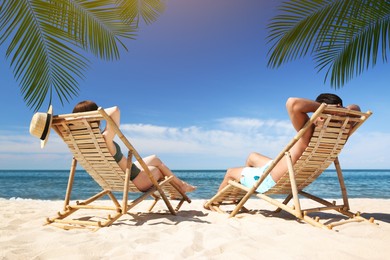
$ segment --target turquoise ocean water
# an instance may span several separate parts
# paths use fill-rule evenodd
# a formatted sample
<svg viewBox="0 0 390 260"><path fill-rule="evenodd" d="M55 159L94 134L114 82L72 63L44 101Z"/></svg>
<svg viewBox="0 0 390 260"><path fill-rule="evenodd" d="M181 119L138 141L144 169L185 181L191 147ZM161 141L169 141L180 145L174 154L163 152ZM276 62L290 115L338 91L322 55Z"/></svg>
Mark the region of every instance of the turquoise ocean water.
<svg viewBox="0 0 390 260"><path fill-rule="evenodd" d="M9 199L14 198L47 200L62 200L65 195L69 172L68 170L0 170L0 198ZM350 198L377 198L390 199L390 170L344 170L343 172L348 194ZM198 187L195 192L190 193L190 198L195 199L207 199L213 196L216 192L225 173L225 170L178 170L173 172L180 178ZM320 195L326 198L332 198L336 199L341 197L336 171L332 170L327 170L310 186L305 190L311 193ZM79 170L76 173L72 194L72 199L85 199L99 191L99 187L86 172Z"/></svg>

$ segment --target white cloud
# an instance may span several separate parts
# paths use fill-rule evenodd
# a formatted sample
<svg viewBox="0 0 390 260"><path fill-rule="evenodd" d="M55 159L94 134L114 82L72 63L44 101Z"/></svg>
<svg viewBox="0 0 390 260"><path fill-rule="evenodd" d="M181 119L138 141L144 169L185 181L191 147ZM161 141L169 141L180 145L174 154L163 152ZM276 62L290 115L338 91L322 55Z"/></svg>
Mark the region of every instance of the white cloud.
<svg viewBox="0 0 390 260"><path fill-rule="evenodd" d="M276 132L278 135L283 134L287 134L291 135L293 129L290 121L284 120L263 120L248 118L231 117L229 118L219 119L220 127L224 129L228 129L233 130L236 132L247 133L252 133L256 132L267 133L271 132L274 133Z"/></svg>
<svg viewBox="0 0 390 260"><path fill-rule="evenodd" d="M390 145L390 133L376 132L371 132L362 134L358 130L350 139L346 145L344 150L340 157L340 163L342 167L343 165L342 163L346 164L350 168L358 168L356 169L367 167L375 169L390 169L390 162L389 157L387 152Z"/></svg>
<svg viewBox="0 0 390 260"><path fill-rule="evenodd" d="M284 146L288 143L295 133L289 121L271 120L263 120L247 118L222 118L206 127L195 126L183 127L171 127L142 124L122 124L121 128L124 134L130 141L142 156L157 154L173 169L223 169L240 165L244 162L247 155L252 151L256 151L271 157L276 156ZM0 169L66 169L70 168L71 156L66 146L53 130L45 149L40 149L39 140L29 135L0 132ZM372 132L362 134L358 131L351 139L340 157L340 163L343 168L390 168L390 163L386 156L387 149L390 145L390 133Z"/></svg>
<svg viewBox="0 0 390 260"><path fill-rule="evenodd" d="M235 156L246 156L250 151L258 151L262 146L271 153L275 153L294 133L291 126L284 121L278 121L274 120L266 121L262 121L257 119L239 118L227 118L218 120L218 124L210 129L201 127L193 126L185 128L163 127L150 125L134 124L125 124L121 126L122 131L131 141L137 147L141 147L146 153L189 154L197 154L201 153L205 155L216 156L224 156L228 157Z"/></svg>

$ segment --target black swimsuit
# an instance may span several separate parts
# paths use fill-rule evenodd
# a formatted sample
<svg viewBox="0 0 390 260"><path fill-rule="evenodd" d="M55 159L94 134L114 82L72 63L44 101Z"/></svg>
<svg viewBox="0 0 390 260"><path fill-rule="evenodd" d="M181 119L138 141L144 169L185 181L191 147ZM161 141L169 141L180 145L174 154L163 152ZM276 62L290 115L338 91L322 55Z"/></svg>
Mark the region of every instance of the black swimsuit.
<svg viewBox="0 0 390 260"><path fill-rule="evenodd" d="M113 156L115 160L117 163L123 158L123 154L120 147L117 143L113 141L114 144L116 148L116 154ZM131 173L130 178L131 181L135 179L141 171L133 162L131 169Z"/></svg>

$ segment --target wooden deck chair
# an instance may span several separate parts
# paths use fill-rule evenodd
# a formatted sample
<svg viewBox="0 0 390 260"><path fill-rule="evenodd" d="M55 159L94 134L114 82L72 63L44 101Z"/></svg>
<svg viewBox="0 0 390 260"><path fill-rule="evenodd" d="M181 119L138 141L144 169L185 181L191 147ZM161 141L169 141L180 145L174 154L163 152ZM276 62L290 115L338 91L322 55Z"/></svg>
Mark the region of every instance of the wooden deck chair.
<svg viewBox="0 0 390 260"><path fill-rule="evenodd" d="M52 127L68 146L73 155L63 212L58 212L58 216L51 218L47 218L47 225L52 223L65 229L76 228L88 228L96 230L110 225L127 212L142 201L151 196L154 200L149 210L150 212L160 198L162 198L171 214L175 215L185 201L191 202L187 195L181 192L172 181L172 177L166 178L160 182L154 179L149 169L138 153L128 140L122 133L111 118L107 115L104 109L100 108L95 111L54 116L53 119ZM82 202L77 202L73 205L70 204L71 195L77 162L85 169L85 170L102 189L102 191ZM100 121L104 121L113 128L120 139L129 150L127 163L128 167L125 172L121 169L109 152L99 126ZM146 192L140 192L129 179L133 155L144 170L149 176L154 186ZM98 221L89 219L88 220L72 219L69 216L80 209L88 209L109 210L113 211L113 215L108 215L108 217ZM113 206L101 205L95 205L97 200L106 195L113 201ZM129 192L141 193L137 198L129 202L128 197ZM113 192L119 192L123 193L122 203L119 203ZM177 208L173 208L171 202L173 199L178 200Z"/></svg>
<svg viewBox="0 0 390 260"><path fill-rule="evenodd" d="M252 188L248 188L234 181L230 181L226 187L205 203L205 207L222 213L227 213L222 206L231 205L236 207L230 212L230 217L234 217L239 211L245 209L244 204L252 195L262 199L278 207L276 212L284 210L290 213L296 217L315 226L331 229L335 226L352 221L361 221L366 220L360 216L349 211L349 206L347 193L338 157L345 144L348 139L372 113L369 111L365 113L323 104L313 114L310 119L283 150L278 155ZM325 200L302 190L317 179L320 174L332 164L333 162L336 169L341 191L343 202L340 206ZM272 170L275 165L283 158L287 160L288 170L275 186L263 194L256 191L260 184ZM312 127L315 127L309 145L293 166L289 150L299 139L302 135ZM325 210L336 210L350 219L327 225L321 223L318 217L310 217L312 212L324 211ZM308 209L302 209L299 195L313 200L321 205L320 207ZM274 194L279 194L286 195L286 199L282 202L270 196L268 196ZM315 120L320 117L324 119L323 124L314 126ZM293 198L293 205L287 205ZM373 218L369 220L373 223Z"/></svg>

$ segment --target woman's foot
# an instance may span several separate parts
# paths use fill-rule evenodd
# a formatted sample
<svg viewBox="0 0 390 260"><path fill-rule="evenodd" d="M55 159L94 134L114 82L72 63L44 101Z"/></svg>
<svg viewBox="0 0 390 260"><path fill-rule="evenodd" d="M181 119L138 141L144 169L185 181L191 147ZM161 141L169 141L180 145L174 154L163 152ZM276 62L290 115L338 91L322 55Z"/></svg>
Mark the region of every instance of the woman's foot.
<svg viewBox="0 0 390 260"><path fill-rule="evenodd" d="M195 190L196 190L197 187L195 186L193 186L183 181L182 182L181 188L184 193L191 192Z"/></svg>

